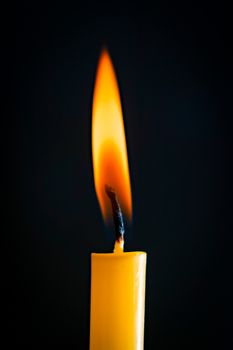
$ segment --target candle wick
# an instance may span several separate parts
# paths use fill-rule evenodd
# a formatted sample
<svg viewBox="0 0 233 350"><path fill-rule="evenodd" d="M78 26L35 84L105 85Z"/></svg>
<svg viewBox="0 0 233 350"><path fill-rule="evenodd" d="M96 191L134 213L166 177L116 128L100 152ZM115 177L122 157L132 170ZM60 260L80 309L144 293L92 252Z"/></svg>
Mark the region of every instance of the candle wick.
<svg viewBox="0 0 233 350"><path fill-rule="evenodd" d="M123 244L124 240L124 236L125 230L124 225L122 212L120 206L116 193L114 189L108 185L105 185L105 191L111 201L113 217L115 227L116 241L117 241L122 244Z"/></svg>

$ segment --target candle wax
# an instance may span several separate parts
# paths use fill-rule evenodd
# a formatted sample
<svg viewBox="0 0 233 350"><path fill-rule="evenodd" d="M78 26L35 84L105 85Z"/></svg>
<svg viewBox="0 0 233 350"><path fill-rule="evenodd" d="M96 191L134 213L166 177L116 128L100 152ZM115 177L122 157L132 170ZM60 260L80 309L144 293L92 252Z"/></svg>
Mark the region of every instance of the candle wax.
<svg viewBox="0 0 233 350"><path fill-rule="evenodd" d="M144 315L145 293L146 255L144 252L124 252L116 246L114 253L100 254L93 253L91 256L91 306L90 329L90 350L142 350L144 341Z"/></svg>

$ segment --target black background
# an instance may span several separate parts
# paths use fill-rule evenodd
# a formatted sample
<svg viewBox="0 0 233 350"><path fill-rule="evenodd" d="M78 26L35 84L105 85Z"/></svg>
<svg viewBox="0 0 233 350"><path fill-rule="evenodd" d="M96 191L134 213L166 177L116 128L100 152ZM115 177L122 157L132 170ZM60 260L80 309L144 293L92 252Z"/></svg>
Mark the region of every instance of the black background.
<svg viewBox="0 0 233 350"><path fill-rule="evenodd" d="M83 5L66 3L43 6L21 2L12 15L13 9L6 13L4 63L2 67L5 82L4 91L7 103L4 113L4 127L2 133L8 178L3 187L6 191L4 236L7 240L7 257L4 264L7 298L3 302L7 309L6 323L8 343L29 345L32 349L39 345L75 345L79 349L88 349L89 335L90 257L91 251L108 252L113 248L113 231L107 231L102 220L94 189L91 159L91 110L93 87L98 56L103 45L108 47L116 70L121 91L132 184L134 215L132 226L127 230L126 250L146 250L148 255L145 332L145 349L195 348L210 347L217 344L220 349L229 349L233 342L232 331L232 191L230 173L231 154L232 82L230 77L231 55L230 23L226 15L229 10L222 4L188 2L184 4L157 3L151 8L116 3L106 6L90 4ZM15 31L13 41L6 35Z"/></svg>

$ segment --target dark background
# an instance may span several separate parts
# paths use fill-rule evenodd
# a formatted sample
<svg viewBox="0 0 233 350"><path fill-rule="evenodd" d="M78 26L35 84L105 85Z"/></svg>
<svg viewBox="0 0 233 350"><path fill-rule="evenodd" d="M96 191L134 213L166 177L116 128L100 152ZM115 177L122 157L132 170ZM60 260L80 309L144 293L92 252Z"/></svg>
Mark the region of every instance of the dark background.
<svg viewBox="0 0 233 350"><path fill-rule="evenodd" d="M32 350L38 345L75 345L79 349L88 349L89 339L90 257L92 251L105 252L112 250L114 237L104 226L94 190L91 157L91 113L92 95L97 61L102 45L108 46L116 70L121 90L133 192L134 219L126 237L126 250L146 250L148 255L145 332L145 349L200 348L218 345L220 349L229 349L233 343L232 271L232 192L230 172L231 156L232 96L230 23L226 15L229 10L222 4L189 2L180 4L156 3L155 7L127 6L119 3L106 6L86 4L44 6L22 2L19 6L2 15L6 20L3 58L5 63L2 69L5 80L4 93L8 105L3 114L4 126L2 134L8 179L2 188L7 191L7 200L4 204L4 235L7 239L7 256L4 266L6 281L3 286L7 296L3 303L7 310L4 320L8 343L29 345ZM14 40L8 39L9 32L14 32Z"/></svg>

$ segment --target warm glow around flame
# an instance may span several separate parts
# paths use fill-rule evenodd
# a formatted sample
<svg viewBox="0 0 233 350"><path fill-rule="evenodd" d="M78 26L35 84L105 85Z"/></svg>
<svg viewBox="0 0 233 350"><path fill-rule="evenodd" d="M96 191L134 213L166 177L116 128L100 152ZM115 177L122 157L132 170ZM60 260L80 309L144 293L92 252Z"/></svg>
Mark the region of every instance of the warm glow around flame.
<svg viewBox="0 0 233 350"><path fill-rule="evenodd" d="M105 192L105 185L111 186L116 192L123 213L130 221L132 216L132 202L126 143L120 95L116 77L112 63L108 52L104 49L101 54L98 66L94 91L92 117L92 151L95 188L103 216L106 222L110 221L112 217L112 211L110 201Z"/></svg>

